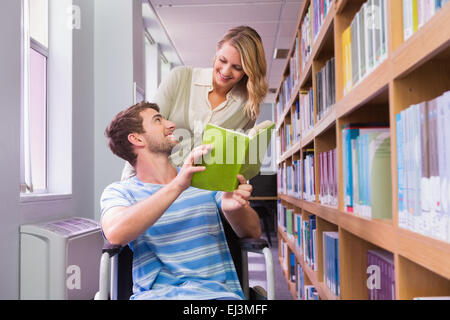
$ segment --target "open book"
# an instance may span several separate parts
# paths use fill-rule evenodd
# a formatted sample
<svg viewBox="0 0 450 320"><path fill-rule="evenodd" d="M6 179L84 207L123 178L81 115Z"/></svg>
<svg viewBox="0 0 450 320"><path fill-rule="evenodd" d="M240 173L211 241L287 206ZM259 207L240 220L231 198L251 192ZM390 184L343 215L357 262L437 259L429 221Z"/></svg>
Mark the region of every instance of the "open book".
<svg viewBox="0 0 450 320"><path fill-rule="evenodd" d="M243 133L227 129L211 124L207 124L203 136L202 144L211 144L214 148L209 154L204 156L199 164L206 167L205 171L199 172L194 174L192 179L191 186L202 189L217 191L225 191L230 192L234 190L238 187L239 183L236 176L241 173L247 181L258 174L260 170L261 164L264 159L271 137L272 129L276 125L270 121L264 121L250 130L248 135Z"/></svg>

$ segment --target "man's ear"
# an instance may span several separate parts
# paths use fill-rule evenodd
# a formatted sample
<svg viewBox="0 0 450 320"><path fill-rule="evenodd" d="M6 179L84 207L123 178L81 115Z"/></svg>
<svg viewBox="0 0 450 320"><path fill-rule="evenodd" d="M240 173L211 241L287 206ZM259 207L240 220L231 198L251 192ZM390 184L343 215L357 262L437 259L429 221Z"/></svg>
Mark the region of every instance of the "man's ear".
<svg viewBox="0 0 450 320"><path fill-rule="evenodd" d="M137 133L130 133L128 136L128 140L132 145L137 146L144 146L145 144L143 139L141 135Z"/></svg>

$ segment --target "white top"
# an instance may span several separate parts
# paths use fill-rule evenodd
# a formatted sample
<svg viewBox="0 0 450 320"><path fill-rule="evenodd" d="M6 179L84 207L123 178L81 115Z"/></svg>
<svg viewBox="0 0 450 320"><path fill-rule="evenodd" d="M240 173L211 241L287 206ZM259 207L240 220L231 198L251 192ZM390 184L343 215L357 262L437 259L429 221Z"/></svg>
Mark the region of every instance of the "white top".
<svg viewBox="0 0 450 320"><path fill-rule="evenodd" d="M255 121L251 119L245 114L244 107L246 101L233 88L227 95L225 101L212 110L211 105L208 99L208 94L213 88L212 82L213 76L213 68L195 68L184 66L173 68L169 75L160 85L154 97L149 101L155 103L160 107L160 113L167 119L171 121L176 125L175 136L183 136L182 142L174 149L170 159L175 166L180 166L183 160L189 153L193 147L201 144L203 132L207 123L211 123L227 129L246 131L254 127ZM127 164L122 174L122 179L132 176L135 172L129 172L132 167Z"/></svg>

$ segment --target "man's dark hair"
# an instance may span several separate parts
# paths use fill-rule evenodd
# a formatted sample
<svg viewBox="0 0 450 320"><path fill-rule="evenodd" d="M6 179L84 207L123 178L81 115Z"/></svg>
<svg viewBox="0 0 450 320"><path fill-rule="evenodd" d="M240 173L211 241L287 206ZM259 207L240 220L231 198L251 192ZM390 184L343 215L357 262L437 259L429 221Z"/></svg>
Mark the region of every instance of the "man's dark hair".
<svg viewBox="0 0 450 320"><path fill-rule="evenodd" d="M143 111L150 108L159 112L160 110L156 104L142 101L118 113L105 130L105 135L108 139L108 144L112 152L119 157L129 162L134 167L136 163L137 155L134 153L133 146L128 140L128 135L131 133L144 133L142 122L143 120L140 114Z"/></svg>

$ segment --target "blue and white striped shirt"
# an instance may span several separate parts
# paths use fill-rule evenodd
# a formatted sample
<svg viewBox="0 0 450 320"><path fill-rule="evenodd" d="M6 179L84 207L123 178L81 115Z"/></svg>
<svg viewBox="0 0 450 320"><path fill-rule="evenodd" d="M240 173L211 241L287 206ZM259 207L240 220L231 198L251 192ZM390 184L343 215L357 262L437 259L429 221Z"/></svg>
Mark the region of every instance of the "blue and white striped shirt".
<svg viewBox="0 0 450 320"><path fill-rule="evenodd" d="M133 293L131 299L238 299L244 298L227 243L220 218L221 192L214 192L188 187L174 202L152 227L147 230L136 239L129 243L134 255L133 262ZM112 207L119 206L130 206L145 199L158 191L163 185L143 183L136 176L127 180L113 183L104 189L101 199L101 206L102 214Z"/></svg>

